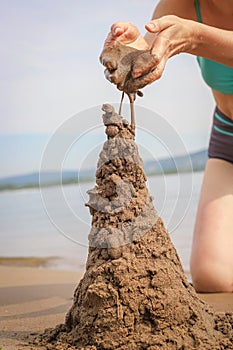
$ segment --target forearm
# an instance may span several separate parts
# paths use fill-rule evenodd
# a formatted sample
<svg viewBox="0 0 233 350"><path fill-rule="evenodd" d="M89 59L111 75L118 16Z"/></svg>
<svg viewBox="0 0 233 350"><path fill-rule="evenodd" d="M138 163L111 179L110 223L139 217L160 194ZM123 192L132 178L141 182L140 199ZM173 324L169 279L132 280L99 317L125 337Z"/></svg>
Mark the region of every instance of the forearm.
<svg viewBox="0 0 233 350"><path fill-rule="evenodd" d="M181 52L189 53L198 56L202 56L229 66L233 66L233 31L225 30L203 24L196 21L196 13L193 2L189 0L182 0L178 1L174 0L161 0L154 11L151 22L155 22L157 27L154 32L147 32L144 38L150 47L155 44L156 34L166 41L167 41L167 50L161 50L161 45L155 45L155 50L154 54L156 55L156 50L165 53L167 58ZM162 45L166 45L163 41Z"/></svg>
<svg viewBox="0 0 233 350"><path fill-rule="evenodd" d="M203 24L199 23L195 23L194 33L193 38L193 44L191 48L189 53L199 56L202 56L226 65L233 67L233 31L229 31L220 29Z"/></svg>

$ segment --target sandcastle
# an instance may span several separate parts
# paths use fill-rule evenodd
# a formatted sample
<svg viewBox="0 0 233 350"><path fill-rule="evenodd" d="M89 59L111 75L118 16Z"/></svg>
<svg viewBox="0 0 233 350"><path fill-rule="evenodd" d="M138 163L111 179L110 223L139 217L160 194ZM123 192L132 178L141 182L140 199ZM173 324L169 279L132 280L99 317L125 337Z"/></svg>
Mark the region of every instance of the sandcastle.
<svg viewBox="0 0 233 350"><path fill-rule="evenodd" d="M216 350L233 348L233 314L227 314L220 316L214 313L208 305L199 299L195 291L185 277L179 258L161 219L157 214L147 187L143 164L134 141L134 130L128 122L115 112L112 106L105 104L103 108L103 121L106 127L107 138L99 157L96 174L96 187L88 191L90 199L87 205L92 216L92 225L89 237L89 251L85 274L75 290L73 304L66 317L64 324L45 332L37 341L48 349L107 350L139 350L143 349L184 350Z"/></svg>

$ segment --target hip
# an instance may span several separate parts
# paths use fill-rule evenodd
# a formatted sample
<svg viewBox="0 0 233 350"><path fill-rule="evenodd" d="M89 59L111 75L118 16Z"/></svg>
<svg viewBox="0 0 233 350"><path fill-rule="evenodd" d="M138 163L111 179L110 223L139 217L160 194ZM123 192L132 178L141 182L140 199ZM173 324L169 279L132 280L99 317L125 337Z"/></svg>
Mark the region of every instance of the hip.
<svg viewBox="0 0 233 350"><path fill-rule="evenodd" d="M228 161L228 162L233 163L233 120L226 115L216 107L214 112L213 121L210 140L209 144L208 153L209 158L216 158Z"/></svg>

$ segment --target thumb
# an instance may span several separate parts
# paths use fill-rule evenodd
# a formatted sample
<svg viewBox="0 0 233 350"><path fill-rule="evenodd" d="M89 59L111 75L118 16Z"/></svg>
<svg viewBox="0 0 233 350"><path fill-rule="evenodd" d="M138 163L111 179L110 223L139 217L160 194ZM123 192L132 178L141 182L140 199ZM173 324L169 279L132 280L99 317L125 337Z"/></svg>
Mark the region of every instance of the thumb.
<svg viewBox="0 0 233 350"><path fill-rule="evenodd" d="M169 16L164 16L162 17L151 21L146 24L145 27L147 30L148 31L152 33L156 33L162 31L167 28L171 26L177 21L177 17L173 15L167 15Z"/></svg>
<svg viewBox="0 0 233 350"><path fill-rule="evenodd" d="M152 20L154 21L151 21L145 25L146 30L151 33L155 33L160 31L158 25L157 20Z"/></svg>

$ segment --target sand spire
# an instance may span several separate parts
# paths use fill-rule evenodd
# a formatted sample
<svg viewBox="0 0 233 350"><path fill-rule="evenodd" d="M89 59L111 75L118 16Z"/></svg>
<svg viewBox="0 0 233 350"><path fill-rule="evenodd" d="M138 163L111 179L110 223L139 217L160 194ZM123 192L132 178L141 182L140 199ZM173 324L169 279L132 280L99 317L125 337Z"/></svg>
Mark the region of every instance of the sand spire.
<svg viewBox="0 0 233 350"><path fill-rule="evenodd" d="M203 350L232 349L232 315L217 316L207 304L200 300L185 276L179 258L161 219L157 214L147 187L143 164L134 140L134 132L129 123L115 112L112 106L105 104L103 108L103 121L106 127L107 139L100 154L96 174L96 186L88 192L90 197L87 205L92 216L92 225L89 237L89 252L84 276L75 290L73 304L66 317L65 323L52 330L47 330L40 340L48 349L111 350L119 349L123 350L160 349L190 350L195 349Z"/></svg>

